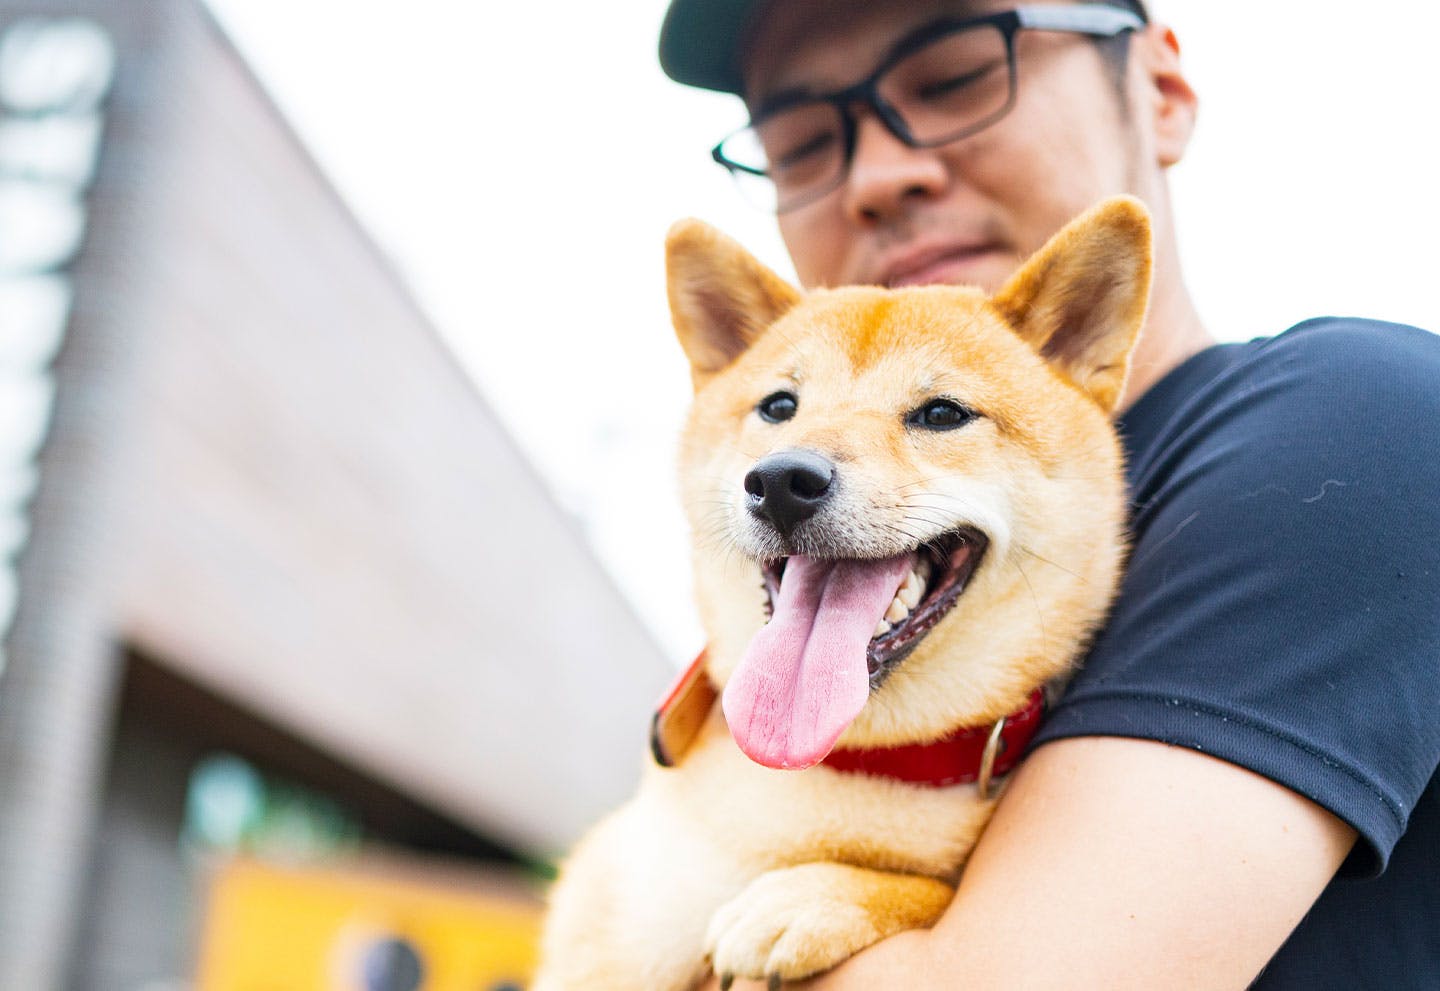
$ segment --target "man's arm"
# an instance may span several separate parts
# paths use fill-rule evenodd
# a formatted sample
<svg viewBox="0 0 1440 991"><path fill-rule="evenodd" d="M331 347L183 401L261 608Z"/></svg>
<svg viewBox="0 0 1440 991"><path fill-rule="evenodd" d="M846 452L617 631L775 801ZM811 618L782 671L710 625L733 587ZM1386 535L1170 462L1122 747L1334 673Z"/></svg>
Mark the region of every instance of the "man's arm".
<svg viewBox="0 0 1440 991"><path fill-rule="evenodd" d="M1324 809L1261 776L1199 753L1145 740L1095 737L1059 740L1038 748L1015 775L964 874L956 899L933 930L903 934L878 944L820 979L788 987L808 991L903 988L1242 989L1254 978L1319 896L1355 842L1356 831Z"/></svg>

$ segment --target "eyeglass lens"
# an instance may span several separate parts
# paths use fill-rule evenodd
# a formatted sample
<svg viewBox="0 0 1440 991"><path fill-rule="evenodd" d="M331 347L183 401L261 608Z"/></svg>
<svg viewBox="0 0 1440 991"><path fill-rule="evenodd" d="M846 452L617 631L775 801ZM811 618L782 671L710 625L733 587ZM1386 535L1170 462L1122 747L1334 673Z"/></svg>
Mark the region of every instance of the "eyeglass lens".
<svg viewBox="0 0 1440 991"><path fill-rule="evenodd" d="M981 128L1006 113L1013 97L1009 53L1005 34L995 26L986 25L942 36L891 64L875 81L875 94L903 121L907 143L919 146L940 145ZM729 137L719 149L725 159L755 173L763 173L770 208L784 210L822 195L840 184L847 166L846 127L840 108L832 101L816 100L797 103L761 117L755 124Z"/></svg>

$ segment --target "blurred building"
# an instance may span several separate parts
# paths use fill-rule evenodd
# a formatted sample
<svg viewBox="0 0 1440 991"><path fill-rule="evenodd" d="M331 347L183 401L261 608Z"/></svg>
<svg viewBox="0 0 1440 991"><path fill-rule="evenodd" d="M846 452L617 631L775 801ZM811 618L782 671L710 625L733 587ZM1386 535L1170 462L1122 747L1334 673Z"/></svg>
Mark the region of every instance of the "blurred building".
<svg viewBox="0 0 1440 991"><path fill-rule="evenodd" d="M253 977L264 988L473 987L484 967L459 961L491 924L513 950L533 930L534 896L512 879L521 865L551 856L634 785L649 709L670 669L583 542L205 12L194 0L0 0L0 802L0 989L209 987L279 938L293 961L326 958L325 969ZM294 911L321 928L276 924L268 936L235 920L288 918ZM424 960L431 933L445 967ZM551 401L537 376L537 409Z"/></svg>

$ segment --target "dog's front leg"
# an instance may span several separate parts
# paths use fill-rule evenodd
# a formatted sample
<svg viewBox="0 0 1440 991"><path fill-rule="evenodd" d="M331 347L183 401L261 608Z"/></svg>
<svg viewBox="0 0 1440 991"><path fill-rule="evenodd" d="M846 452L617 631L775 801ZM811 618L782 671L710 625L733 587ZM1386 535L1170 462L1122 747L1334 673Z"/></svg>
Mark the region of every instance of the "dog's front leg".
<svg viewBox="0 0 1440 991"><path fill-rule="evenodd" d="M833 967L874 942L901 931L929 926L941 915L953 896L953 887L933 878L880 871L831 862L819 862L772 870L757 877L746 888L716 911L707 930L706 947L714 971L728 984L727 978L767 979L772 982L803 979Z"/></svg>

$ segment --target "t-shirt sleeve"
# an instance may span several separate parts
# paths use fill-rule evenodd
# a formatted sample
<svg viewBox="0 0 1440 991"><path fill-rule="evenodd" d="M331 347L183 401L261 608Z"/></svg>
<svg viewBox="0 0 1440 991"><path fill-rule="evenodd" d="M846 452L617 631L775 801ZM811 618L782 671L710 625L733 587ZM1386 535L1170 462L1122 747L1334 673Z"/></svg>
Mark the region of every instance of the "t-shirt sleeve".
<svg viewBox="0 0 1440 991"><path fill-rule="evenodd" d="M1106 626L1036 741L1096 734L1146 738L1189 747L1251 769L1320 804L1356 828L1362 838L1344 869L1350 874L1379 874L1440 760L1440 339L1416 329L1357 321L1326 320L1304 325L1251 349L1168 410L1145 450L1134 452L1132 550L1122 590Z"/></svg>

